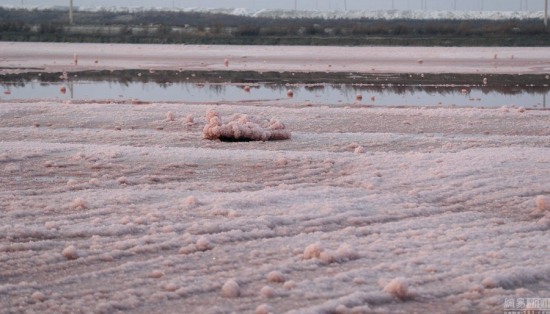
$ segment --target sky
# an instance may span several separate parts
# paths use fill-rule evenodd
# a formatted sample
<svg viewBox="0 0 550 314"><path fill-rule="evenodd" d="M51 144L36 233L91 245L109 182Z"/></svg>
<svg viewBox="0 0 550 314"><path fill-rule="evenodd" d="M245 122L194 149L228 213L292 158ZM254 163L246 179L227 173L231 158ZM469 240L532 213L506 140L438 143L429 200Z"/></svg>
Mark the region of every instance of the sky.
<svg viewBox="0 0 550 314"><path fill-rule="evenodd" d="M276 1L270 0L123 0L119 1L107 0L72 0L75 6L94 7L101 6L140 7L193 8L245 8L250 10L271 9L294 9L296 4L299 10L389 10L393 9L406 10L419 10L424 8L424 2L428 10L458 10L477 11L481 10L488 11L516 11L521 10L540 11L544 10L544 0L391 0L382 1L378 0L280 0ZM0 5L36 5L40 6L61 5L67 5L69 0L1 0Z"/></svg>

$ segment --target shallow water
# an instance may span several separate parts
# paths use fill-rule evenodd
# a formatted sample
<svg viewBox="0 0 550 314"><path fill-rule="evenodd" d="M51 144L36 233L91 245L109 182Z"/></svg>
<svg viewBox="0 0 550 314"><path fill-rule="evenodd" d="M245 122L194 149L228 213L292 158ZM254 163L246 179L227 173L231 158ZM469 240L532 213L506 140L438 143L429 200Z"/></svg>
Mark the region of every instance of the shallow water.
<svg viewBox="0 0 550 314"><path fill-rule="evenodd" d="M6 82L1 84L2 92L0 100L14 101L37 100L79 100L83 101L100 100L136 100L148 102L199 102L210 103L244 101L277 101L300 104L308 103L339 106L337 105L362 104L372 106L420 107L443 106L470 107L489 107L516 106L535 109L548 109L547 99L550 99L550 87L523 87L498 89L478 86L470 87L383 85L325 84L279 84L273 83L249 84L179 82L173 83L92 81L48 82L33 80L22 84ZM294 92L292 98L287 95L289 88ZM245 86L249 86L249 91L245 91ZM361 95L363 99L357 99L357 95Z"/></svg>

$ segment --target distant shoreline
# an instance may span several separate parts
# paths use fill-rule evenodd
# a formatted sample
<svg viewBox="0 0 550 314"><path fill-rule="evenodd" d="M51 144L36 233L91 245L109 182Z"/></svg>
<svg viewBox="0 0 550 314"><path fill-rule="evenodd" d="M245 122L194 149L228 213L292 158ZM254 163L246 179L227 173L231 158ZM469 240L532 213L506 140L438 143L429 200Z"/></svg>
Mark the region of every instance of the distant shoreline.
<svg viewBox="0 0 550 314"><path fill-rule="evenodd" d="M0 41L43 42L133 43L140 44L276 45L342 46L474 46L518 46L527 47L531 46L550 47L550 32L543 24L543 12L466 12L444 11L364 11L351 12L289 11L267 11L249 12L245 10L112 10L108 8L93 10L75 10L74 23L70 26L66 8L28 10L0 7Z"/></svg>
<svg viewBox="0 0 550 314"><path fill-rule="evenodd" d="M473 10L373 10L318 10L314 9L306 10L264 9L254 10L243 8L209 8L191 7L185 8L151 7L100 6L90 7L76 5L73 10L83 12L106 13L133 13L156 12L179 13L193 13L223 15L230 15L244 17L261 18L302 19L372 19L401 20L405 19L414 20L481 20L538 19L543 20L545 11L525 11L505 10L499 11L489 10L485 11ZM20 5L0 5L0 9L10 10L67 11L69 6Z"/></svg>

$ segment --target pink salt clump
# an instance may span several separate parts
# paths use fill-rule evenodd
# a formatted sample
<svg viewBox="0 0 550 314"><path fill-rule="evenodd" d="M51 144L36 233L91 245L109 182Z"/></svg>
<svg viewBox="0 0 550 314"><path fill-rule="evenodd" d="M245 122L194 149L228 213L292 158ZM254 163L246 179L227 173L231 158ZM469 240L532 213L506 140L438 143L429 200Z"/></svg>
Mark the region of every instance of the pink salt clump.
<svg viewBox="0 0 550 314"><path fill-rule="evenodd" d="M164 276L164 272L160 270L153 270L150 275L151 278L160 278Z"/></svg>
<svg viewBox="0 0 550 314"><path fill-rule="evenodd" d="M304 259L311 259L316 258L320 260L321 262L329 264L332 263L340 263L355 259L357 259L359 256L354 249L349 245L343 242L337 250L325 250L321 248L319 244L312 244L307 247L304 251L303 256Z"/></svg>
<svg viewBox="0 0 550 314"><path fill-rule="evenodd" d="M340 263L359 258L356 252L353 247L348 244L344 243L335 251L331 250L322 251L319 256L319 260L323 262L328 264L333 263Z"/></svg>
<svg viewBox="0 0 550 314"><path fill-rule="evenodd" d="M284 140L288 139L292 136L283 123L276 119L264 119L244 114L237 114L232 117L228 123L223 124L219 113L212 109L207 112L206 117L207 123L203 129L203 138L211 140L218 139L224 141L255 141Z"/></svg>
<svg viewBox="0 0 550 314"><path fill-rule="evenodd" d="M406 279L402 277L399 277L392 280L387 284L384 287L383 291L393 295L401 299L405 298L410 295L409 294L408 283Z"/></svg>
<svg viewBox="0 0 550 314"><path fill-rule="evenodd" d="M336 251L336 260L339 262L352 260L356 259L360 256L359 255L354 248L350 245L346 243L342 243Z"/></svg>
<svg viewBox="0 0 550 314"><path fill-rule="evenodd" d="M274 313L274 310L270 305L266 304L262 304L257 307L255 311L255 314L267 314Z"/></svg>
<svg viewBox="0 0 550 314"><path fill-rule="evenodd" d="M174 116L173 112L169 111L166 116L166 120L169 122L175 121L173 120L175 119Z"/></svg>
<svg viewBox="0 0 550 314"><path fill-rule="evenodd" d="M88 208L88 204L87 203L83 198L77 198L72 202L71 207L74 209L80 210L82 209L86 209Z"/></svg>
<svg viewBox="0 0 550 314"><path fill-rule="evenodd" d="M117 180L117 182L121 185L129 184L128 183L128 181L126 177L122 176L123 177L119 177Z"/></svg>
<svg viewBox="0 0 550 314"><path fill-rule="evenodd" d="M211 249L211 245L209 240L205 236L201 237L197 240L195 245L196 245L197 250L202 251L206 251Z"/></svg>
<svg viewBox="0 0 550 314"><path fill-rule="evenodd" d="M184 202L186 208L196 208L194 207L198 206L199 201L198 200L196 197L191 195L192 196L188 196L185 200L185 204Z"/></svg>
<svg viewBox="0 0 550 314"><path fill-rule="evenodd" d="M286 290L291 290L295 288L296 286L296 285L295 281L291 280L288 281L287 281L283 284L283 288L288 289Z"/></svg>
<svg viewBox="0 0 550 314"><path fill-rule="evenodd" d="M484 278L481 284L482 284L484 288L491 289L498 287L499 285L498 281L496 277L491 276L489 277Z"/></svg>
<svg viewBox="0 0 550 314"><path fill-rule="evenodd" d="M279 271L271 271L267 276L268 281L271 282L277 283L281 283L285 281L285 278L283 274Z"/></svg>
<svg viewBox="0 0 550 314"><path fill-rule="evenodd" d="M240 293L240 287L238 283L237 283L235 279L228 279L222 287L222 296L226 298L235 298L239 297Z"/></svg>
<svg viewBox="0 0 550 314"><path fill-rule="evenodd" d="M77 251L73 244L67 247L62 251L62 255L69 260L74 260L78 258L79 256Z"/></svg>
<svg viewBox="0 0 550 314"><path fill-rule="evenodd" d="M260 292L261 296L267 298L271 298L275 297L276 293L274 289L272 287L268 286L264 286L261 290Z"/></svg>
<svg viewBox="0 0 550 314"><path fill-rule="evenodd" d="M36 291L31 295L31 299L36 300L34 301L42 302L46 300L46 296L42 292Z"/></svg>
<svg viewBox="0 0 550 314"><path fill-rule="evenodd" d="M163 286L163 290L169 292L173 292L177 290L177 285L173 283L167 283Z"/></svg>
<svg viewBox="0 0 550 314"><path fill-rule="evenodd" d="M322 250L319 244L311 244L305 248L303 255L303 258L307 260L308 259L319 258L321 255Z"/></svg>
<svg viewBox="0 0 550 314"><path fill-rule="evenodd" d="M542 212L545 211L550 211L550 197L540 195L536 197L535 201L537 209L537 210Z"/></svg>
<svg viewBox="0 0 550 314"><path fill-rule="evenodd" d="M328 264L336 262L336 258L333 253L333 252L324 251L320 253L319 257L318 257L321 262Z"/></svg>
<svg viewBox="0 0 550 314"><path fill-rule="evenodd" d="M192 114L188 114L190 115L187 115L184 122L186 123L184 124L190 125L194 124L194 116Z"/></svg>

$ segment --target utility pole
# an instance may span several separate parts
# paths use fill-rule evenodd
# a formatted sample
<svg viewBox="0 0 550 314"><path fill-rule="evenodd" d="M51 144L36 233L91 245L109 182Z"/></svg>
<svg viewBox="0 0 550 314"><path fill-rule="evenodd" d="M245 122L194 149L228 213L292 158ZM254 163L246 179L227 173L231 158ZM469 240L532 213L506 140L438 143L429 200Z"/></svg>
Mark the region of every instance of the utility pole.
<svg viewBox="0 0 550 314"><path fill-rule="evenodd" d="M297 11L297 0L295 0L294 3L294 11Z"/></svg>
<svg viewBox="0 0 550 314"><path fill-rule="evenodd" d="M344 10L347 11L347 0L344 0Z"/></svg>
<svg viewBox="0 0 550 314"><path fill-rule="evenodd" d="M72 25L73 25L73 0L69 0L69 24Z"/></svg>
<svg viewBox="0 0 550 314"><path fill-rule="evenodd" d="M545 8L544 23L545 27L549 28L548 27L548 0L545 0Z"/></svg>

